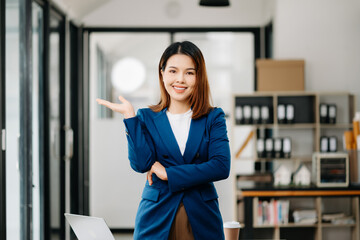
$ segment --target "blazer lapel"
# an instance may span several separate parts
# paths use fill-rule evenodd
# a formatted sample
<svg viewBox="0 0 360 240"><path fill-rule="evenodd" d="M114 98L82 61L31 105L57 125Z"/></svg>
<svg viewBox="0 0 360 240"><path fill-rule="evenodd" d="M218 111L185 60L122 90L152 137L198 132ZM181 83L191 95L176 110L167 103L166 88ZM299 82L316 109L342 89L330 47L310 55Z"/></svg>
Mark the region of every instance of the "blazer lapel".
<svg viewBox="0 0 360 240"><path fill-rule="evenodd" d="M186 163L190 163L195 156L196 154L202 139L205 128L206 121L206 117L202 117L202 118L194 120L194 118L191 122L190 129L186 146L184 154L184 159Z"/></svg>
<svg viewBox="0 0 360 240"><path fill-rule="evenodd" d="M171 128L171 126L167 117L166 113L166 109L163 109L154 120L155 125L164 144L169 151L170 154L176 159L182 160L182 155L179 148L175 137Z"/></svg>

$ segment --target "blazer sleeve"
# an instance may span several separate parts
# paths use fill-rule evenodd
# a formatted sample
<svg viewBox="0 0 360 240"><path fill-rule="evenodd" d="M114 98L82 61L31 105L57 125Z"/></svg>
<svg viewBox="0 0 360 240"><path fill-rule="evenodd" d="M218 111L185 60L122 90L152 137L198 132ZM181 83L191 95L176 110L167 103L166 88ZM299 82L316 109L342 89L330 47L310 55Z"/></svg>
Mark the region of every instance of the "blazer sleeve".
<svg viewBox="0 0 360 240"><path fill-rule="evenodd" d="M173 166L166 168L168 179L169 190L173 192L184 190L188 188L214 181L225 179L229 176L230 168L230 154L229 141L227 135L225 115L222 109L216 107L214 117L211 124L209 136L208 157L208 161L198 164L189 164Z"/></svg>
<svg viewBox="0 0 360 240"><path fill-rule="evenodd" d="M155 148L147 128L146 127L143 113L141 109L139 109L136 116L132 118L124 119L125 128L128 145L128 157L130 161L130 165L134 171L142 173L149 171L151 167L155 161L154 159L155 153Z"/></svg>

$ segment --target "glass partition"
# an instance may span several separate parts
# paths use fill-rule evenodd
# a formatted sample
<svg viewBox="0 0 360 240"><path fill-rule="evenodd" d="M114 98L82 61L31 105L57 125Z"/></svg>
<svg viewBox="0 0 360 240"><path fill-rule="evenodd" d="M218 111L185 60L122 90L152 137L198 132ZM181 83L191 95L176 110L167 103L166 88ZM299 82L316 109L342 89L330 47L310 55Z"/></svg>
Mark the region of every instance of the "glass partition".
<svg viewBox="0 0 360 240"><path fill-rule="evenodd" d="M42 108L40 106L41 102L40 99L43 99L43 91L41 91L43 82L43 34L43 8L33 1L32 6L32 91L32 134L32 154L33 162L32 166L33 180L32 221L33 230L33 239L43 239L42 233L43 223L42 225L43 214L41 207L43 203L42 198L43 194L43 190L41 175L40 160L42 157L40 149L42 144L40 131L40 120L43 116Z"/></svg>
<svg viewBox="0 0 360 240"><path fill-rule="evenodd" d="M20 153L19 148L20 134L20 60L20 29L19 18L20 4L18 0L6 0L6 34L5 38L6 44L6 67L5 71L6 91L6 172L6 209L7 239L15 240L20 239L21 232L20 219L20 199L22 196L20 189L20 173L19 169Z"/></svg>
<svg viewBox="0 0 360 240"><path fill-rule="evenodd" d="M32 3L32 53L27 53L32 55L31 62L24 63L31 66L32 76L26 79L31 80L31 99L28 106L22 106L24 108L31 108L32 121L32 134L31 139L25 147L32 145L32 169L26 169L24 160L25 156L21 154L20 143L21 139L27 134L21 131L26 131L28 125L21 127L21 118L25 116L21 114L21 102L27 101L25 94L20 94L21 90L21 65L20 61L25 61L24 56L20 56L20 49L27 40L21 39L20 31L24 31L25 24L20 24L20 5L24 3L17 0L7 0L6 3L6 70L6 140L6 202L7 206L6 210L7 238L13 240L20 239L24 237L28 237L26 228L31 230L33 239L42 239L41 234L41 212L40 197L41 199L39 162L40 156L39 147L40 149L40 124L40 100L42 96L39 88L42 81L43 31L43 9L36 3ZM32 199L26 199L30 196L25 196L31 186L28 183L29 179L22 175L21 170L21 162L23 162L24 171L32 174L33 183L32 194ZM31 219L20 213L30 201L32 206ZM31 164L26 163L27 166L31 166Z"/></svg>
<svg viewBox="0 0 360 240"><path fill-rule="evenodd" d="M119 103L118 96L122 95L133 104L135 109L146 107L151 104L157 104L160 98L158 78L158 63L163 52L170 43L170 33L128 33L91 33L90 38L90 120L90 199L90 214L96 216L103 216L111 228L134 228L136 211L139 203L139 199L144 182L144 176L134 173L128 162L126 136L121 114L111 113L96 103L95 98L102 98ZM112 187L115 181L117 186Z"/></svg>
<svg viewBox="0 0 360 240"><path fill-rule="evenodd" d="M48 148L49 155L46 161L48 161L49 169L49 202L49 209L50 217L49 222L51 230L51 235L50 239L63 239L64 237L64 185L64 162L61 156L61 127L62 123L61 118L62 114L61 109L61 87L63 83L64 70L62 61L63 57L62 47L63 41L63 27L64 25L63 18L53 11L51 11L50 16L49 56L49 75L47 93L49 97L48 109L49 133L49 139Z"/></svg>

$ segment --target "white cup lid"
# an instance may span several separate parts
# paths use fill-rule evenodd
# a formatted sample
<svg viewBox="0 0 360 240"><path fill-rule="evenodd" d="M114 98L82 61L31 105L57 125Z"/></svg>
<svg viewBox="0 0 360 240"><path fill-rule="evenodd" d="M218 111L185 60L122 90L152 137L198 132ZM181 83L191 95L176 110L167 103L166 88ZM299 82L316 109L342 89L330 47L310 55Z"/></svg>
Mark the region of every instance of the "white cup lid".
<svg viewBox="0 0 360 240"><path fill-rule="evenodd" d="M226 222L223 224L224 228L240 228L240 223L235 221L229 221L231 222Z"/></svg>

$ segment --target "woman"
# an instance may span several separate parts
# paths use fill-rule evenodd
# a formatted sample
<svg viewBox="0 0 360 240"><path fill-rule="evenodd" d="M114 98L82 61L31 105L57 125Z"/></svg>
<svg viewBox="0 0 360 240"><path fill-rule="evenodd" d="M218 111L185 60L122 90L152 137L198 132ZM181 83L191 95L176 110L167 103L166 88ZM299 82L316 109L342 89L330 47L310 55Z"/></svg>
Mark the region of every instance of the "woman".
<svg viewBox="0 0 360 240"><path fill-rule="evenodd" d="M134 239L157 239L199 239L214 240L224 239L222 219L219 209L216 191L213 182L227 178L230 170L230 151L223 109L211 107L210 102L210 92L204 58L199 48L189 41L172 43L162 55L159 65L159 79L161 94L161 99L159 103L148 108L138 110L137 116L130 102L120 96L121 105L98 99L98 103L124 115L130 164L135 171L143 173L147 172L147 179L136 217Z"/></svg>

